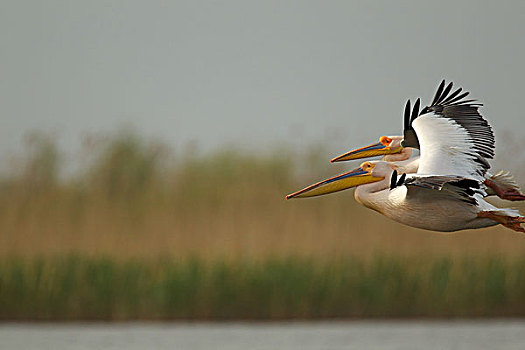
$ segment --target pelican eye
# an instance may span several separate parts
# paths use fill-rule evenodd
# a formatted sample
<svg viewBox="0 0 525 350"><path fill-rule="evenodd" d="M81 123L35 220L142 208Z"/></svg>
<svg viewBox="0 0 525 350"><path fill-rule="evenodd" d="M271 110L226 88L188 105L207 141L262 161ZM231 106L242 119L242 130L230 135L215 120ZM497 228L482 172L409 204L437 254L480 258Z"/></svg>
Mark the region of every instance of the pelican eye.
<svg viewBox="0 0 525 350"><path fill-rule="evenodd" d="M361 168L364 170L369 171L376 165L371 164L373 163L365 162L367 163L362 164Z"/></svg>

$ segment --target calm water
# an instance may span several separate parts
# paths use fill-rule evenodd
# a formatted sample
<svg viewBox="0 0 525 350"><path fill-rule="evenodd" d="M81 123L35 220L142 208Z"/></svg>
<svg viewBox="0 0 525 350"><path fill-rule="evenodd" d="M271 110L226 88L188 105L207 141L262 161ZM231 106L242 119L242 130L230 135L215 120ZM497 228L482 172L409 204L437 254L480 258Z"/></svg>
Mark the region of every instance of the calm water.
<svg viewBox="0 0 525 350"><path fill-rule="evenodd" d="M284 350L333 349L514 349L525 349L525 320L492 320L488 321L361 321L339 322L287 323L133 323L109 324L0 324L0 349L66 349L70 350L91 349L189 349L193 350L206 349L280 349Z"/></svg>

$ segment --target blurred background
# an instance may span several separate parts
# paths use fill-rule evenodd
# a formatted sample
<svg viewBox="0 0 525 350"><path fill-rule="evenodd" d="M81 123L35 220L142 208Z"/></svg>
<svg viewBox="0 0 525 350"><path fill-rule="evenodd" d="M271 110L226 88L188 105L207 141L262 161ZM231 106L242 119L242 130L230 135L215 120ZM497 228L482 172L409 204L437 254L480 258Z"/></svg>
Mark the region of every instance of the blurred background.
<svg viewBox="0 0 525 350"><path fill-rule="evenodd" d="M524 117L521 105L525 75L525 3L518 1L501 3L476 1L400 2L164 1L0 1L0 263L0 320L107 320L270 320L378 317L525 317L525 236L501 227L444 235L403 226L355 203L352 190L309 200L284 201L284 196L322 178L356 167L359 163L330 165L331 157L376 141L380 135L400 135L404 102L409 98L429 103L440 81L445 78L469 91L484 104L482 112L496 130L497 154L492 170L510 170L525 187L525 156L522 149ZM495 204L525 209L525 205L494 200Z"/></svg>

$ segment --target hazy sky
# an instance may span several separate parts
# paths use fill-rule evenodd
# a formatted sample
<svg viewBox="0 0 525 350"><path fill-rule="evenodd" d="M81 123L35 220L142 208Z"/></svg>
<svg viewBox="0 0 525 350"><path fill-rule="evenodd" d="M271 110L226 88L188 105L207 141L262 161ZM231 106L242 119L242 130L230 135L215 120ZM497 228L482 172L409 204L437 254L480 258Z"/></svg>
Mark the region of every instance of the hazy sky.
<svg viewBox="0 0 525 350"><path fill-rule="evenodd" d="M206 150L226 143L263 149L277 142L286 141L297 146L337 138L342 140L339 150L375 139L382 134L400 134L404 100L420 96L428 103L442 77L450 79L467 89L485 104L483 111L499 135L506 130L517 130L523 135L525 117L522 106L525 93L525 2L466 1L361 1L105 1L2 1L0 5L0 153L18 151L23 135L32 130L46 130L57 134L64 145L74 147L82 134L114 131L124 125L131 125L145 135L158 136L177 147L194 140Z"/></svg>

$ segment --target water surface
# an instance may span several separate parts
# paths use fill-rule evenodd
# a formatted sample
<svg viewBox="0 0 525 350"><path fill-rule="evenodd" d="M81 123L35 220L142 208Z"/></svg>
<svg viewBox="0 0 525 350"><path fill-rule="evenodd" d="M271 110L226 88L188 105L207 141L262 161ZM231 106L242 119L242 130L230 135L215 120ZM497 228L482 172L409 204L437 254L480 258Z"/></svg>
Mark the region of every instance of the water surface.
<svg viewBox="0 0 525 350"><path fill-rule="evenodd" d="M2 349L66 349L70 350L93 349L193 349L227 349L231 350L258 349L306 350L311 349L493 349L525 349L525 320L427 321L416 320L414 321L369 321L258 323L131 323L55 324L51 323L9 324L0 325L0 341Z"/></svg>

